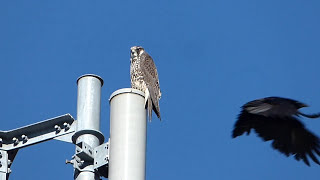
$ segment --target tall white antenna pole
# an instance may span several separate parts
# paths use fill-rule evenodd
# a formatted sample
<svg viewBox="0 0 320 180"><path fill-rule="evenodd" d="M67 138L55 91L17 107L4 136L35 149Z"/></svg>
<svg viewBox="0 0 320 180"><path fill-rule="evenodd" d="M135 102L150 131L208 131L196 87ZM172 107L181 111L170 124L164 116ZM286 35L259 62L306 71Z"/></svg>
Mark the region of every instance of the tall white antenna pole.
<svg viewBox="0 0 320 180"><path fill-rule="evenodd" d="M144 104L144 93L134 89L127 88L123 89L119 89L112 94L110 98L110 134L109 165L109 180L145 180L146 158L146 125L147 121L146 116L146 110Z"/></svg>
<svg viewBox="0 0 320 180"><path fill-rule="evenodd" d="M100 106L101 88L103 84L103 81L98 75L84 75L79 78L77 82L78 84L78 90L77 113L77 129L73 139L77 145L76 156L80 156L81 155L80 151L86 150L87 146L93 149L103 143L103 136L100 132ZM85 157L76 157L75 160L76 166L75 171L75 175L74 179L79 180L99 180L99 174L94 170L93 161L87 161L85 158L89 159L90 157L83 156Z"/></svg>

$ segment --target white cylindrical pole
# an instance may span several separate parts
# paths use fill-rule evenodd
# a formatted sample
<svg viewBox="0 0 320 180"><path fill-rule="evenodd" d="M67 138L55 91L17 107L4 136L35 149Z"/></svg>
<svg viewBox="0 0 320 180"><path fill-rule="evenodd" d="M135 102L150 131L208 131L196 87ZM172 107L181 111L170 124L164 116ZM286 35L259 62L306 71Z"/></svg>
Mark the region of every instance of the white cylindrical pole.
<svg viewBox="0 0 320 180"><path fill-rule="evenodd" d="M100 110L101 88L103 84L103 80L97 75L87 74L89 75L84 75L79 78L77 82L78 86L77 111L77 128L75 136L75 143L83 142L94 148L101 144L101 139L99 131L100 129ZM83 165L84 166L81 170L75 169L75 178L73 179L80 180L98 180L100 179L98 175L94 170L93 166L93 162L84 162Z"/></svg>
<svg viewBox="0 0 320 180"><path fill-rule="evenodd" d="M78 85L77 111L77 118L78 122L77 126L78 130L86 129L90 129L99 130L100 128L100 116L101 92L101 88L103 84L103 81L100 76L89 74L88 75L84 75L80 77L77 81Z"/></svg>
<svg viewBox="0 0 320 180"><path fill-rule="evenodd" d="M119 89L112 94L110 98L110 138L109 161L109 180L145 180L146 146L146 132L147 128L146 125L147 121L146 116L146 111L144 103L144 93L138 90L129 88Z"/></svg>

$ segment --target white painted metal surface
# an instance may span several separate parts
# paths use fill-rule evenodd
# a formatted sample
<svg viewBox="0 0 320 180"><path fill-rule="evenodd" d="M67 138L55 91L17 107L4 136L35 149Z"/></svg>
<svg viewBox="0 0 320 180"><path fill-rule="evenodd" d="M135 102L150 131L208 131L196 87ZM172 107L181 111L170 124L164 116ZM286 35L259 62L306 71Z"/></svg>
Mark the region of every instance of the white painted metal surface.
<svg viewBox="0 0 320 180"><path fill-rule="evenodd" d="M76 143L83 142L87 144L92 148L99 146L101 142L97 136L92 132L99 132L100 128L100 106L101 92L101 88L103 84L103 80L98 76L89 74L90 75L84 75L79 78L77 82L78 84L78 91L77 114L77 130ZM84 163L74 162L82 165L81 170L75 168L75 178L73 179L80 180L98 180L100 179L98 175L94 170L93 163L85 162Z"/></svg>
<svg viewBox="0 0 320 180"><path fill-rule="evenodd" d="M110 134L109 165L109 180L145 180L146 158L146 132L147 128L146 111L144 104L144 95L141 91L129 88L126 88L115 91L110 98Z"/></svg>
<svg viewBox="0 0 320 180"><path fill-rule="evenodd" d="M77 115L77 119L78 123L77 127L77 131L85 129L90 129L99 130L100 128L100 116L101 92L101 88L103 84L103 80L98 76L89 74L90 75L84 75L79 78L77 82L78 82Z"/></svg>

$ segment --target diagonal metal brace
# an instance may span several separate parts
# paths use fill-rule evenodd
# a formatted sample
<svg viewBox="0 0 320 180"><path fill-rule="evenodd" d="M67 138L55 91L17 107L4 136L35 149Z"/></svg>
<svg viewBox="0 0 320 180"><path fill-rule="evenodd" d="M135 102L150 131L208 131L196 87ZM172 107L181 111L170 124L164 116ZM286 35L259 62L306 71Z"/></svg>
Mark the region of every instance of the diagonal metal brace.
<svg viewBox="0 0 320 180"><path fill-rule="evenodd" d="M9 131L0 131L0 150L6 150L6 151L15 149L19 149L25 147L45 141L55 138L59 140L58 138L65 135L69 134L71 143L71 137L75 131L75 126L76 122L70 114L60 116L40 122Z"/></svg>
<svg viewBox="0 0 320 180"><path fill-rule="evenodd" d="M0 180L8 180L11 172L10 167L19 149L39 143L53 139L55 139L72 143L72 136L74 135L76 124L76 122L70 114L63 115L33 124L16 129L8 131L0 131Z"/></svg>

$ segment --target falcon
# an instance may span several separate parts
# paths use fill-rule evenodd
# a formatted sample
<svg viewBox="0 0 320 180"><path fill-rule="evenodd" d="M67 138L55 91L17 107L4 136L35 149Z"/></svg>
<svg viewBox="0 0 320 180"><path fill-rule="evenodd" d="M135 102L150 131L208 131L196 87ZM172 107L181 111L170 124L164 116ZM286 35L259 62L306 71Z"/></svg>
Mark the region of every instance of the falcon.
<svg viewBox="0 0 320 180"><path fill-rule="evenodd" d="M320 164L316 156L320 156L320 141L317 136L305 128L304 124L299 120L299 116L303 116L309 118L316 118L320 117L320 113L308 115L299 111L300 108L307 107L307 105L298 101L286 98L276 97L269 97L265 98L254 100L244 104L236 122L232 133L232 137L235 138L245 133L250 134L251 129L254 129L258 136L262 138L265 141L272 141L272 147L288 157L289 156L293 155L297 161L303 160L306 165L310 166L308 157L312 159L315 163Z"/></svg>
<svg viewBox="0 0 320 180"><path fill-rule="evenodd" d="M161 97L160 85L158 76L157 69L153 60L149 54L145 51L143 47L139 46L132 46L131 49L131 55L130 60L131 64L130 66L131 86L133 89L137 89L145 93L145 106L147 109L149 119L150 123L152 119L152 109L160 120L161 120L159 101Z"/></svg>

